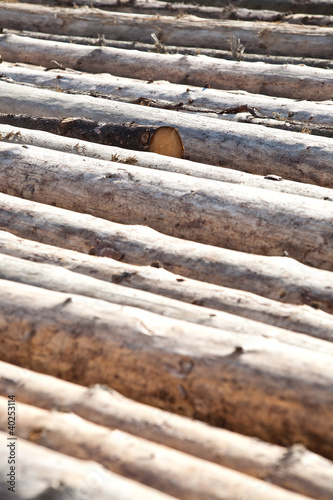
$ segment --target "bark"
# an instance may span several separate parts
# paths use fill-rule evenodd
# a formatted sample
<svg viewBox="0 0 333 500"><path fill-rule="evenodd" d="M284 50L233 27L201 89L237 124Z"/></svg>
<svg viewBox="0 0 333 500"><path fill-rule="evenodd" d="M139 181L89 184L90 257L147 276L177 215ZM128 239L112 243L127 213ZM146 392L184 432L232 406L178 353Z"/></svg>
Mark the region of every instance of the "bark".
<svg viewBox="0 0 333 500"><path fill-rule="evenodd" d="M152 16L141 14L111 12L85 7L79 9L69 8L46 7L41 5L8 3L0 3L0 28L16 29L46 32L77 36L84 34L89 37L95 37L101 35L115 39L148 43L152 41L151 37L154 33L160 42L167 45L196 46L226 50L231 49L229 40L233 37L240 40L241 44L245 46L247 52L315 58L317 57L331 59L333 55L333 29L324 27L282 24L274 24L257 21L253 22L249 21L229 21L198 18L194 16L185 16L177 18L166 16Z"/></svg>
<svg viewBox="0 0 333 500"><path fill-rule="evenodd" d="M51 291L2 280L0 292L0 315L3 331L0 353L1 360L84 385L99 383L106 384L125 395L142 402L242 433L258 437L270 442L289 444L300 443L317 453L332 459L333 415L333 395L331 389L333 381L332 355L284 344L271 339L259 339L167 318L139 309L75 295ZM16 430L28 423L22 412ZM184 473L184 465L176 467L182 477L193 477ZM126 440L125 445L130 457L134 456L133 449ZM41 421L35 418L34 423L40 426ZM169 465L175 461L161 460ZM78 429L73 424L74 435ZM219 484L218 491L224 490Z"/></svg>
<svg viewBox="0 0 333 500"><path fill-rule="evenodd" d="M29 500L41 500L42 498L56 500L63 500L67 498L74 500L81 500L92 495L100 500L130 500L134 498L140 500L170 500L174 498L131 480L120 476L107 470L99 464L90 460L80 460L19 438L15 441L16 453L20 454L15 466L16 470L15 493L9 490L9 484L4 480L0 482L0 492L2 500L25 500L29 493ZM8 471L8 448L2 445L0 453L1 471ZM1 442L8 443L8 434L0 432Z"/></svg>
<svg viewBox="0 0 333 500"><path fill-rule="evenodd" d="M160 268L144 266L136 266L108 259L88 255L19 238L9 233L0 231L0 254L10 255L35 262L60 266L71 271L112 283L121 284L123 288L128 287L149 292L185 302L227 312L272 325L329 340L332 338L333 330L332 316L312 307L301 305L286 304L268 299L246 292L218 286L181 277ZM292 300L297 301L297 294L290 283L288 288L287 299L292 295ZM321 303L320 306L332 312L332 302L327 304ZM303 302L303 298L299 297L299 302Z"/></svg>
<svg viewBox="0 0 333 500"><path fill-rule="evenodd" d="M147 107L95 98L87 96L69 95L44 89L29 88L0 81L0 90L1 94L0 111L4 113L18 113L42 117L49 116L60 118L79 116L83 118L114 123L133 122L139 125L168 126L176 127L183 141L186 159L225 167L265 176L272 174L292 180L329 187L333 187L332 164L333 142L329 139L246 124L228 122L205 117L187 115L173 111Z"/></svg>
<svg viewBox="0 0 333 500"><path fill-rule="evenodd" d="M279 98L273 98L261 95L251 95L243 92L196 88L164 82L149 83L138 80L118 77L113 77L104 74L90 75L77 72L69 72L61 70L47 70L30 67L22 67L8 63L1 63L2 79L9 82L13 80L17 82L51 88L60 92L86 93L95 97L101 97L120 101L160 108L210 113L213 117L233 119L238 113L245 111L251 112L254 117L261 118L271 118L278 124L282 121L290 123L290 128L294 122L305 122L310 132L314 125L330 128L332 126L331 115L333 108L332 101L322 103Z"/></svg>
<svg viewBox="0 0 333 500"><path fill-rule="evenodd" d="M37 130L43 130L51 133L69 137L81 139L100 144L122 147L133 150L147 151L179 158L183 156L184 148L178 132L174 127L156 127L138 126L132 123L114 124L108 124L80 118L67 118L59 120L58 119L33 117L25 115L0 114L0 123Z"/></svg>
<svg viewBox="0 0 333 500"><path fill-rule="evenodd" d="M236 59L231 50L224 50L198 47L194 48L168 45L168 46L158 43L145 43L133 41L125 41L106 39L103 35L95 38L59 35L48 33L3 29L3 34L12 34L46 40L84 45L89 45L111 47L125 49L135 49L140 51L153 52L172 54L180 54L196 56L200 55L231 60ZM244 52L241 59L242 61L253 62L263 62L271 64L291 64L311 66L329 69L333 69L333 62L327 59L297 57L279 56L256 54Z"/></svg>
<svg viewBox="0 0 333 500"><path fill-rule="evenodd" d="M98 386L87 388L2 362L0 362L0 395L15 394L18 401L51 410L56 409L74 413L88 420L104 426L118 429L218 464L251 475L296 492L322 500L331 500L333 491L330 479L332 475L333 463L297 445L289 449L270 444L222 429L215 428L198 421L192 420L135 402L106 387Z"/></svg>
<svg viewBox="0 0 333 500"><path fill-rule="evenodd" d="M65 269L53 266L31 262L6 255L1 255L0 264L0 279L9 280L60 292L77 294L102 300L116 304L135 307L168 317L196 324L200 324L240 334L245 333L254 337L271 338L283 343L333 355L333 344L325 342L303 335L271 326L230 314L178 301L148 292L126 288L118 284L110 283L69 271ZM323 338L333 342L333 336L328 333Z"/></svg>
<svg viewBox="0 0 333 500"><path fill-rule="evenodd" d="M62 412L51 412L18 402L18 409L24 422L19 422L16 427L19 436L63 453L69 449L71 454L77 458L93 460L103 465L108 469L164 492L174 495L183 500L199 499L226 500L239 498L246 492L247 498L262 500L269 497L279 500L305 500L307 497L280 488L251 477L137 437L118 430L112 430L92 423L74 415L69 415ZM0 426L5 430L5 408L8 400L0 398ZM200 473L200 483L197 478Z"/></svg>
<svg viewBox="0 0 333 500"><path fill-rule="evenodd" d="M267 189L284 193L329 201L333 201L332 190L318 186L285 180L281 178L272 176L263 177L256 175L213 166L205 164L196 163L184 160L162 156L151 153L136 151L134 156L132 151L121 148L92 144L86 141L76 140L70 138L60 137L46 132L24 129L0 124L0 140L10 143L27 144L48 149L57 150L82 156L135 165L143 167L188 175L195 177L243 185L249 187Z"/></svg>
<svg viewBox="0 0 333 500"><path fill-rule="evenodd" d="M137 265L150 265L161 267L186 277L206 282L252 292L274 300L299 304L307 304L332 310L333 275L329 272L305 266L294 260L287 257L268 257L248 254L200 244L163 235L147 227L122 225L85 215L5 195L0 193L1 208L0 215L1 228L24 238L104 257L110 257L116 260ZM121 281L127 277L121 274L116 279Z"/></svg>
<svg viewBox="0 0 333 500"><path fill-rule="evenodd" d="M168 235L210 245L266 255L283 255L284 251L293 258L316 267L333 270L333 246L332 229L333 203L312 199L310 207L306 198L232 184L194 178L188 176L99 160L80 157L32 146L25 147L1 143L0 192L78 212L84 213L122 224L142 224Z"/></svg>
<svg viewBox="0 0 333 500"><path fill-rule="evenodd" d="M103 72L125 77L135 76L145 81L152 80L166 79L173 83L183 83L188 85L209 86L219 89L238 89L254 93L299 99L320 100L331 99L333 84L333 71L319 68L291 65L281 68L274 64L242 62L222 60L203 56L184 56L176 54L158 54L106 47L95 47L53 42L45 40L34 40L28 37L20 37L16 35L0 35L0 47L2 58L9 62L17 62L42 65L48 68L62 68L66 67L88 72L97 73Z"/></svg>

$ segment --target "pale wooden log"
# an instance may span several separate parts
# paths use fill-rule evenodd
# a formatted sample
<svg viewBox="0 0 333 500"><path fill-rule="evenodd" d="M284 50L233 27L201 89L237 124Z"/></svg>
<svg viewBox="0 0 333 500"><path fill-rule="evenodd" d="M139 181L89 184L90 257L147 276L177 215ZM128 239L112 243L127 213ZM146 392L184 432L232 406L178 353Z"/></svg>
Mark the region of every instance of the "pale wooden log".
<svg viewBox="0 0 333 500"><path fill-rule="evenodd" d="M0 353L2 360L85 385L97 383L106 384L125 395L145 403L222 426L240 433L249 434L277 444L302 444L311 450L332 459L333 419L333 357L327 354L284 344L271 339L242 337L229 332L167 318L136 308L121 306L90 298L47 290L2 280L0 291L0 315L3 332ZM27 421L21 414L19 425ZM130 455L133 450L127 445Z"/></svg>
<svg viewBox="0 0 333 500"><path fill-rule="evenodd" d="M333 55L333 29L324 27L283 24L273 25L265 22L208 20L194 16L185 16L177 18L169 16L151 16L143 14L112 12L85 7L79 9L50 7L38 5L10 3L2 2L0 6L0 28L19 29L29 29L33 31L43 31L70 35L96 37L98 34L117 39L137 41L145 43L151 42L151 34L154 33L162 44L189 46L196 46L226 50L230 49L229 40L232 36L240 40L248 52L303 57L317 57L330 59Z"/></svg>
<svg viewBox="0 0 333 500"><path fill-rule="evenodd" d="M246 494L249 499L263 500L269 498L280 500L303 500L309 498L232 470L123 432L117 429L113 430L94 424L75 415L71 415L60 412L52 412L21 403L17 403L18 411L22 419L16 424L16 431L19 436L63 453L68 453L77 458L93 460L101 464L110 470L172 495L183 500L204 500L208 498L212 500L236 500ZM5 418L7 414L7 400L0 396L0 427L6 429Z"/></svg>
<svg viewBox="0 0 333 500"><path fill-rule="evenodd" d="M278 192L330 201L333 201L333 195L331 189L313 185L290 181L272 176L264 177L205 164L191 162L187 160L177 159L139 151L135 152L121 148L93 144L89 142L58 136L45 132L19 128L0 124L0 140L11 143L26 144L71 153L77 155L139 166L143 167L188 175L201 178L243 185L250 187L273 190Z"/></svg>
<svg viewBox="0 0 333 500"><path fill-rule="evenodd" d="M223 249L163 235L147 227L122 225L113 223L84 214L80 214L2 194L0 194L1 209L0 228L25 238L74 250L111 258L138 265L164 266L167 270L178 273L184 276L206 282L253 292L271 299L300 304L307 303L315 307L332 308L333 273L305 266L294 260L286 257L266 257Z"/></svg>
<svg viewBox="0 0 333 500"><path fill-rule="evenodd" d="M60 35L22 30L11 30L5 28L1 31L5 34L13 34L35 38L60 42L81 44L82 45L87 45L111 47L125 49L172 54L180 54L196 56L203 55L230 60L236 59L232 51L199 47L195 48L176 46L170 46L148 43L124 41L107 39L103 36L95 38ZM263 62L271 64L294 64L311 66L328 69L333 69L333 62L327 59L279 56L248 53L244 52L242 55L242 61L251 62Z"/></svg>
<svg viewBox="0 0 333 500"><path fill-rule="evenodd" d="M185 114L174 111L147 107L95 98L84 95L69 95L45 89L39 89L0 81L0 90L1 94L0 111L4 113L19 113L37 116L49 116L61 118L78 116L108 123L134 122L139 125L169 126L176 127L181 135L185 150L185 159L241 170L260 175L274 174L289 179L329 187L333 186L332 164L333 144L331 139L267 128L259 125L244 124Z"/></svg>
<svg viewBox="0 0 333 500"><path fill-rule="evenodd" d="M262 479L302 494L322 500L332 500L333 488L330 479L333 472L333 463L297 445L287 449L222 429L215 428L204 423L192 420L152 407L131 400L104 385L87 388L12 365L0 361L0 395L15 394L16 400L46 409L73 412L82 417L103 426L115 428L216 463Z"/></svg>
<svg viewBox="0 0 333 500"><path fill-rule="evenodd" d="M326 333L321 341L302 334L293 332L223 312L177 301L172 299L144 291L124 287L120 285L99 280L66 270L58 267L36 263L6 255L0 255L0 279L8 280L66 293L72 293L107 301L111 303L136 307L164 316L192 323L204 325L236 333L240 337L245 336L269 338L292 345L333 355L333 344L322 341L327 340L333 342L333 334Z"/></svg>
<svg viewBox="0 0 333 500"><path fill-rule="evenodd" d="M177 174L82 157L31 146L19 146L1 142L0 147L1 160L0 171L0 192L75 211L81 212L122 224L139 224L147 226L168 235L210 245L260 254L280 256L286 253L301 262L324 269L333 270L333 243L332 232L333 204L326 201L313 199L310 207L307 198L282 193L196 178Z"/></svg>
<svg viewBox="0 0 333 500"><path fill-rule="evenodd" d="M101 500L133 500L133 498L140 500L171 500L175 498L109 471L97 463L90 460L82 460L57 452L19 438L14 441L16 450L15 477L15 491L8 489L6 473L10 470L8 463L8 449L5 445L1 446L0 455L0 468L2 472L3 478L0 482L0 492L2 500L26 500L28 495L29 500L38 500L42 498L56 500L63 500L67 498L74 500L81 500L85 498L97 498ZM8 444L8 434L0 432L1 442Z"/></svg>
<svg viewBox="0 0 333 500"><path fill-rule="evenodd" d="M88 255L16 237L11 233L0 231L0 253L30 260L35 262L46 263L63 267L70 270L102 280L141 290L149 291L156 294L202 306L224 311L262 322L329 340L333 333L333 327L332 316L310 306L286 304L270 300L250 293L183 278L179 275L172 274L164 269L147 266L136 266L100 257ZM321 307L332 311L333 300L327 304L320 303ZM310 296L299 297L299 302L308 301L314 298ZM297 302L297 296L294 292L292 299Z"/></svg>
<svg viewBox="0 0 333 500"><path fill-rule="evenodd" d="M300 122L304 122L308 125L315 124L332 125L333 101L320 102L298 101L285 98L274 98L262 95L255 95L240 91L226 91L185 86L162 81L149 83L145 81L119 77L115 77L109 74L99 74L91 75L75 71L53 70L45 71L45 68L30 66L22 66L15 64L2 62L1 69L3 77L12 79L16 82L22 82L49 88L60 91L75 90L108 95L117 98L139 103L142 98L153 104L155 100L172 103L181 109L180 103L199 109L208 109L222 117L232 117L243 107L255 108L262 115L273 118L286 120L290 119Z"/></svg>
<svg viewBox="0 0 333 500"><path fill-rule="evenodd" d="M28 37L20 37L16 35L0 35L0 49L3 59L10 62L17 62L41 65L51 68L64 67L95 73L108 72L118 76L132 77L134 73L137 78L148 80L166 79L173 83L181 83L202 86L209 86L219 89L234 89L243 90L254 93L299 99L320 100L331 99L333 84L333 71L296 65L287 65L282 72L280 67L274 64L256 63L230 61L201 56L189 56L147 53L134 50L117 49L109 47L94 47L54 42L45 40L35 40Z"/></svg>

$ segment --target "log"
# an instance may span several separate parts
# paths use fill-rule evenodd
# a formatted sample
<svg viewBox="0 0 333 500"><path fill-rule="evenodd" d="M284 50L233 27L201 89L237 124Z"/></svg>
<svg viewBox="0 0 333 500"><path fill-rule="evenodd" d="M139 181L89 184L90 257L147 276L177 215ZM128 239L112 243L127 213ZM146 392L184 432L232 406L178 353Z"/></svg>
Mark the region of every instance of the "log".
<svg viewBox="0 0 333 500"><path fill-rule="evenodd" d="M333 273L305 266L289 257L266 257L214 247L163 235L147 227L116 224L84 214L80 214L2 194L0 194L0 229L8 231L21 237L44 243L105 257L110 257L116 260L137 265L150 265L161 267L186 277L206 282L252 292L274 300L299 304L307 304L332 310ZM119 280L124 278L121 274Z"/></svg>
<svg viewBox="0 0 333 500"><path fill-rule="evenodd" d="M91 75L74 71L52 70L47 70L30 66L21 66L3 62L1 68L4 81L11 81L27 83L60 91L79 91L87 92L94 96L105 95L113 99L152 106L162 100L161 107L165 102L174 104L174 109L187 109L208 110L222 118L233 117L242 111L250 109L256 116L269 117L278 120L304 122L310 128L312 124L332 126L331 115L333 111L332 101L321 102L298 101L285 98L273 98L262 95L253 95L239 91L226 91L173 84L164 81L148 83L138 80L112 76L108 74L97 74Z"/></svg>
<svg viewBox="0 0 333 500"><path fill-rule="evenodd" d="M71 153L77 155L139 166L143 167L188 175L201 178L266 189L294 195L303 196L329 201L333 201L332 189L318 186L290 181L277 177L269 175L265 177L199 163L167 157L149 153L136 151L135 156L131 150L114 147L97 145L84 141L61 137L45 132L19 128L0 124L0 141L21 144L28 144L40 147Z"/></svg>
<svg viewBox="0 0 333 500"><path fill-rule="evenodd" d="M331 500L333 491L332 485L329 479L332 475L333 463L297 445L288 449L269 444L259 440L207 425L202 422L192 420L136 402L125 397L108 387L98 386L87 388L2 362L0 362L0 395L15 394L17 400L46 409L72 412L92 422L111 428L115 428L178 450L278 485L299 493L322 500Z"/></svg>
<svg viewBox="0 0 333 500"><path fill-rule="evenodd" d="M92 256L16 237L11 233L0 231L0 254L10 255L35 262L45 263L62 267L66 269L105 281L140 290L182 301L227 312L272 325L329 340L333 332L332 316L324 312L305 305L286 304L261 297L244 291L212 285L208 283L187 279L169 272L162 268L147 266L136 266L96 256ZM332 303L319 305L325 309L333 311Z"/></svg>
<svg viewBox="0 0 333 500"><path fill-rule="evenodd" d="M65 118L60 120L49 118L40 118L23 115L5 115L0 113L0 123L9 124L30 129L41 130L68 137L81 139L100 144L124 147L131 150L146 151L173 157L180 158L183 156L184 148L179 134L174 127L166 127L142 126L131 123L113 124L108 124L80 118Z"/></svg>
<svg viewBox="0 0 333 500"><path fill-rule="evenodd" d="M2 500L26 500L29 493L29 500L41 500L42 498L56 500L62 500L67 497L73 500L80 500L91 495L100 500L133 500L133 498L140 500L171 500L175 498L131 480L120 476L107 470L99 464L90 460L80 460L16 437L15 444L17 459L15 466L15 491L10 490L7 481L7 477L0 481L0 492ZM8 458L8 450L7 446L2 446L0 453L1 472L9 471ZM0 432L1 443L8 442L8 434Z"/></svg>
<svg viewBox="0 0 333 500"><path fill-rule="evenodd" d="M87 96L69 95L44 89L31 88L0 81L0 90L1 94L0 109L1 113L18 113L42 117L45 116L61 118L70 117L78 117L111 123L133 122L139 125L168 126L176 127L182 139L186 153L186 159L225 167L265 176L272 174L292 180L329 187L333 187L332 164L333 143L331 139L284 131L246 124L228 122L211 118L181 114L175 111L147 107L95 98Z"/></svg>
<svg viewBox="0 0 333 500"><path fill-rule="evenodd" d="M183 500L199 499L228 500L240 498L246 492L247 498L262 500L270 497L279 500L306 500L307 497L289 491L232 470L208 462L126 433L117 429L113 430L94 424L79 417L61 412L52 412L21 403L17 403L21 418L16 427L19 436L63 453L69 453L76 458L93 460L110 470L177 497ZM0 427L6 429L5 418L7 411L7 400L0 396ZM197 479L200 473L200 481Z"/></svg>
<svg viewBox="0 0 333 500"><path fill-rule="evenodd" d="M72 293L102 300L116 304L135 307L164 316L196 324L200 324L242 335L250 335L254 337L271 338L283 343L333 355L333 344L322 341L326 339L333 343L333 334L326 333L323 340L314 339L308 336L286 330L223 312L177 301L147 292L124 287L119 284L109 283L79 274L59 267L31 262L6 255L1 255L0 262L0 279L22 283L47 289L67 293Z"/></svg>
<svg viewBox="0 0 333 500"><path fill-rule="evenodd" d="M250 21L279 22L283 21L294 24L314 25L323 26L333 26L333 15L323 15L293 14L269 10L256 10L244 8L238 8L231 4L222 7L218 7L178 2L173 3L153 0L137 0L133 2L129 0L122 1L112 0L107 1L103 0L75 0L48 0L48 5L53 5L65 7L84 6L88 6L105 10L117 11L131 13L157 14L162 15L173 16L194 15L200 17L212 19L224 19ZM29 3L44 4L43 0L15 0L24 3Z"/></svg>
<svg viewBox="0 0 333 500"><path fill-rule="evenodd" d="M333 381L333 357L327 354L284 344L272 339L253 338L167 318L139 309L75 295L56 292L2 280L0 291L0 316L3 332L0 352L1 360L84 385L106 384L130 398L237 432L255 436L270 442L287 445L301 443L312 451L332 460L333 418L333 395L331 389ZM21 411L18 426L28 422ZM184 469L177 464L177 468L184 478L193 476L183 473ZM131 456L133 451L126 439L125 444ZM40 426L41 420L34 418L34 424ZM75 436L77 428L72 425Z"/></svg>
<svg viewBox="0 0 333 500"><path fill-rule="evenodd" d="M177 174L82 157L31 146L20 147L6 143L0 143L1 164L0 169L0 192L73 211L89 214L99 218L123 224L139 224L147 226L168 235L220 247L266 255L281 255L285 252L299 261L322 269L333 270L333 247L332 228L333 204L326 201L313 199L310 206L306 198L271 191L196 178Z"/></svg>
<svg viewBox="0 0 333 500"><path fill-rule="evenodd" d="M28 30L79 36L83 33L89 37L95 37L99 35L117 39L143 42L148 43L152 41L151 34L155 34L160 42L167 45L196 46L226 50L230 49L229 40L233 37L240 40L241 44L245 46L247 52L303 57L332 59L333 53L333 29L324 27L283 24L274 24L257 21L229 21L198 18L194 16L185 16L178 18L170 16L151 16L143 14L112 12L86 7L80 9L51 7L38 5L3 2L0 6L0 28Z"/></svg>
<svg viewBox="0 0 333 500"><path fill-rule="evenodd" d="M125 77L130 77L134 74L143 81L165 79L173 83L181 83L189 85L208 86L220 89L236 89L261 94L298 99L320 100L331 99L333 83L333 71L324 69L294 65L283 66L283 71L275 64L257 63L230 61L201 56L184 56L176 54L158 54L107 47L92 47L88 46L53 42L45 40L36 40L15 35L0 35L0 49L3 60L15 63L19 62L40 65L50 68L70 68L82 71L97 73L103 72Z"/></svg>
<svg viewBox="0 0 333 500"><path fill-rule="evenodd" d="M231 60L236 59L231 50L225 50L197 47L196 48L165 45L159 43L145 43L133 41L124 41L107 39L103 36L95 38L60 35L49 33L34 32L25 30L11 30L3 28L2 33L7 34L12 34L46 40L84 45L103 46L125 49L172 54L180 54L196 56L200 55ZM263 62L271 64L294 64L318 67L328 69L333 69L333 62L327 59L298 57L278 56L249 53L244 52L240 60L248 62Z"/></svg>

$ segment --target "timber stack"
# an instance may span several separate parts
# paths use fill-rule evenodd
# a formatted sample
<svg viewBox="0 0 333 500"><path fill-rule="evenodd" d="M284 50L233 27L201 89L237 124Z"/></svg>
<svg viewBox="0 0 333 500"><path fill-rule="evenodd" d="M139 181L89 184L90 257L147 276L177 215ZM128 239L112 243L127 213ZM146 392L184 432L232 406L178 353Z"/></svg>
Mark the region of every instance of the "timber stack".
<svg viewBox="0 0 333 500"><path fill-rule="evenodd" d="M333 500L333 0L201 0L195 4L144 0L53 0L13 1L0 3L0 431L0 499L201 500L296 500L307 499Z"/></svg>

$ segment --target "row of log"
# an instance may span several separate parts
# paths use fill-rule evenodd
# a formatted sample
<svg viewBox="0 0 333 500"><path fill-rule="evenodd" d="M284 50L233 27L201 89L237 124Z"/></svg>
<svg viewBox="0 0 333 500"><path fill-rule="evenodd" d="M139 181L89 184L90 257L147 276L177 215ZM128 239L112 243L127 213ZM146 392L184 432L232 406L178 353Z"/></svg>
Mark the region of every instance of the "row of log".
<svg viewBox="0 0 333 500"><path fill-rule="evenodd" d="M103 11L87 7L66 9L30 4L4 3L0 4L0 28L29 30L79 36L83 33L89 37L95 37L101 35L115 39L147 43L152 42L151 33L155 35L162 44L186 46L193 46L193 42L200 47L226 50L230 49L229 40L233 37L240 40L245 47L247 52L304 57L331 59L333 52L332 48L333 34L333 28L325 27L267 23L258 21L231 21L197 18L193 16L185 16L178 18L170 16L151 16L143 14L126 13Z"/></svg>

